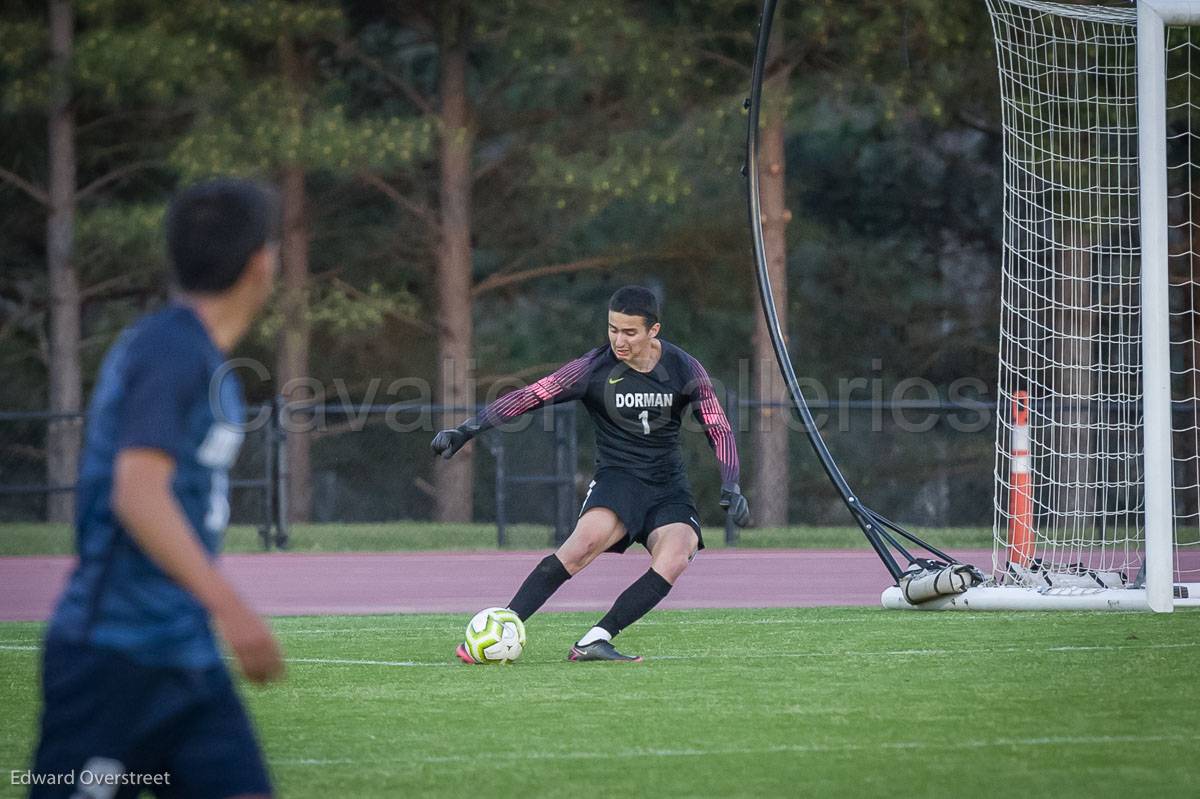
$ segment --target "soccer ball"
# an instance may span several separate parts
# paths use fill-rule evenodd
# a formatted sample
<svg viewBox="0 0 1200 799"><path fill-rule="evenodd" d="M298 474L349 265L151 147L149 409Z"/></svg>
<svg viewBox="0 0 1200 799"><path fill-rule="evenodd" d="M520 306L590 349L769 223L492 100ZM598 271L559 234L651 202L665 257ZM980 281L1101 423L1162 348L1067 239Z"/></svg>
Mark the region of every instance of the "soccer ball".
<svg viewBox="0 0 1200 799"><path fill-rule="evenodd" d="M526 641L526 631L523 623L516 613L506 608L494 607L479 611L466 626L465 642L468 652L477 662L485 664L506 664L519 659Z"/></svg>

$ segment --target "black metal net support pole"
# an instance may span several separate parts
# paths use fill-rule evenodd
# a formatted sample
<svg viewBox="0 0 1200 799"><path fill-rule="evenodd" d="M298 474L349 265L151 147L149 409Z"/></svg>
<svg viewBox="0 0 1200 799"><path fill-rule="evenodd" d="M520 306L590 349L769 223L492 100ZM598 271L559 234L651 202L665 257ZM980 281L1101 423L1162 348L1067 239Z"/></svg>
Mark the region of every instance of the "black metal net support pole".
<svg viewBox="0 0 1200 799"><path fill-rule="evenodd" d="M570 532L571 500L570 496L572 468L568 461L569 447L567 438L569 434L566 418L571 406L559 405L554 407L553 420L555 439L555 489L556 507L553 543L555 547L565 541Z"/></svg>
<svg viewBox="0 0 1200 799"><path fill-rule="evenodd" d="M497 538L497 546L502 549L507 543L506 519L507 491L507 478L505 464L505 452L503 434L497 431L493 433L490 449L495 459L495 495Z"/></svg>
<svg viewBox="0 0 1200 799"><path fill-rule="evenodd" d="M578 465L578 409L577 404L571 403L564 406L567 411L568 432L567 437L568 450L567 459L567 477L568 481L565 491L568 503L567 528L566 537L572 532L579 513L577 501L575 476Z"/></svg>
<svg viewBox="0 0 1200 799"><path fill-rule="evenodd" d="M263 550L270 550L272 531L277 528L274 475L276 463L276 411L273 403L267 407L267 421L263 428L263 450L264 472L263 499L263 517L260 524L259 533Z"/></svg>
<svg viewBox="0 0 1200 799"><path fill-rule="evenodd" d="M275 411L275 425L274 450L276 462L276 486L275 490L276 502L276 542L286 545L290 537L289 527L288 486L290 475L287 456L287 438L289 426L287 422L287 405L283 396L276 396L274 401Z"/></svg>

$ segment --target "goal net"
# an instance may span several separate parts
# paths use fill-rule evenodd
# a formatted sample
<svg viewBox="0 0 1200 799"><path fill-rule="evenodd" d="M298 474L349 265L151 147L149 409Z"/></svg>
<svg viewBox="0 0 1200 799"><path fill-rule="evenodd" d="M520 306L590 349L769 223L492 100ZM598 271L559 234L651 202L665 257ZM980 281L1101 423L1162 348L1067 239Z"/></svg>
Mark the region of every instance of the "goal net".
<svg viewBox="0 0 1200 799"><path fill-rule="evenodd" d="M1200 69L1200 33L1187 23L1200 23L1199 4L1165 0L1142 0L1138 8L1015 0L989 0L1001 85L1005 186L992 578L988 585L930 603L930 607L1013 608L1148 608L1165 611L1200 597L1200 281L1200 91L1193 96L1194 77Z"/></svg>

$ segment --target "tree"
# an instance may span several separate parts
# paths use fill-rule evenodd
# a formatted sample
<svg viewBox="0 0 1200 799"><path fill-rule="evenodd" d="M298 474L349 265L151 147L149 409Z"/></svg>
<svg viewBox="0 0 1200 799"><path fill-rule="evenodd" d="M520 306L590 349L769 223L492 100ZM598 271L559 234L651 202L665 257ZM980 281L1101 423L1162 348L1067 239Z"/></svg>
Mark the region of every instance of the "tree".
<svg viewBox="0 0 1200 799"><path fill-rule="evenodd" d="M769 70L768 111L761 121L764 223L777 308L794 340L792 353L797 370L834 388L840 378L878 361L888 377L978 374L979 343L993 317L967 305L947 276L979 266L978 249L995 245L984 203L978 200L995 184L995 161L987 161L994 107L979 108L994 94L986 16L981 6L916 0L899 3L874 1L857 4L814 2L777 15ZM665 199L678 210L668 218L651 217L661 228L636 235L683 238L713 247L696 255L695 270L707 269L708 285L751 287L749 268L730 269L729 260L748 266L748 258L725 247L744 218L737 204L718 205L718 198L740 198L720 154L741 149L719 112L748 87L753 9L744 4L713 0L688 19L688 8L675 7L669 20L658 20L645 8L606 6L610 30L620 32L615 43L601 31L582 45L586 62L608 63L608 72L582 84L595 96L614 98L597 139L563 134L552 146L543 177L565 195L586 202L599 220L620 206L639 206L649 212ZM745 455L755 477L753 495L756 521L783 522L787 499L804 506L787 473L785 426L774 422L769 434L760 418ZM761 385L776 370L756 301L738 306L756 322L756 387L764 398L783 399L782 388ZM791 298L779 290L799 279L804 290ZM652 57L640 49L653 42L663 43ZM652 76L648 86L637 80L638 72ZM784 229L793 208L798 220ZM728 294L707 309L729 302ZM677 69L688 77L673 81Z"/></svg>
<svg viewBox="0 0 1200 799"><path fill-rule="evenodd" d="M9 124L20 125L23 118L45 115L47 126L43 188L36 174L23 178L17 168L0 167L0 180L36 202L46 215L44 295L25 295L32 309L5 303L20 326L32 332L39 342L46 375L47 402L54 417L47 428L46 481L53 486L69 486L75 483L81 442L78 414L82 409L84 340L81 309L99 292L80 279L80 263L86 264L88 252L78 248L77 226L96 210L81 204L103 197L108 200L124 181L155 166L155 159L144 155L145 129L125 140L119 139L121 127L113 122L137 117L122 101L152 93L151 89L124 81L112 61L101 54L121 33L109 25L107 4L94 1L80 5L82 20L77 24L74 4L68 0L50 0L44 21L29 9L15 9L5 20L3 110ZM87 143L104 136L110 143L109 154L124 150L123 157L78 157L77 140L85 129ZM50 495L48 518L62 523L72 519L73 496L62 491ZM169 67L157 73L156 85L165 90L180 74ZM162 46L171 43L154 30L142 36ZM165 65L157 52L146 54L151 69ZM6 151L18 158L25 154L16 149Z"/></svg>
<svg viewBox="0 0 1200 799"><path fill-rule="evenodd" d="M70 0L48 0L48 66L43 75L31 70L33 80L41 84L33 93L40 96L28 104L43 106L47 121L46 171L47 177L45 190L7 169L0 169L0 178L40 204L46 213L45 239L49 318L46 352L49 410L55 416L49 421L46 438L46 482L59 490L50 495L47 511L48 521L64 523L73 519L73 495L60 489L74 484L78 468L81 424L74 415L81 410L82 385L79 350L80 332L80 296L78 280L72 260L77 196L72 62L74 42L74 10ZM6 98L9 105L26 105L14 91ZM23 59L13 59L20 66Z"/></svg>
<svg viewBox="0 0 1200 799"><path fill-rule="evenodd" d="M321 316L310 280L310 247L313 220L305 186L316 175L331 175L347 181L360 174L411 160L428 148L427 137L406 119L379 113L354 116L334 98L346 96L336 71L322 65L331 58L329 41L339 41L344 19L341 9L327 3L273 3L265 15L260 8L233 3L209 5L207 13L226 46L237 49L239 69L220 91L196 97L198 109L191 127L173 154L173 161L188 180L212 174L248 174L278 180L283 208L282 273L279 314L263 324L279 337L275 389L289 404L290 433L287 438L289 514L293 521L307 521L312 511L311 443L312 402L324 403L323 387L311 377L310 352L314 318Z"/></svg>
<svg viewBox="0 0 1200 799"><path fill-rule="evenodd" d="M523 188L552 111L547 103L570 77L554 75L566 37L554 22L568 13L555 4L510 2L497 4L455 2L414 5L384 24L375 18L338 45L345 58L381 78L414 121L432 122L439 138L435 163L416 162L389 174L364 175L363 180L394 201L399 212L430 234L433 266L437 349L438 403L457 408L443 418L443 424L455 424L476 400L474 381L474 322L481 296L511 290L532 279L604 268L620 259L609 255L530 265L530 254L543 255L558 234L537 226L540 196ZM464 521L473 518L473 447L449 461L436 463L434 477L435 517L442 521ZM421 190L420 176L428 177L432 166L438 187L436 203ZM492 224L476 224L479 216Z"/></svg>
<svg viewBox="0 0 1200 799"><path fill-rule="evenodd" d="M309 246L310 234L306 208L306 165L299 158L284 158L279 169L282 211L281 276L280 308L282 319L277 357L276 378L277 393L287 402L315 399L296 389L309 375L309 359L311 328L309 321ZM286 439L286 460L288 471L288 510L290 521L306 522L311 518L312 508L311 437L294 430ZM297 117L304 119L305 79L295 44L289 36L282 35L278 45L283 87Z"/></svg>
<svg viewBox="0 0 1200 799"><path fill-rule="evenodd" d="M743 116L757 8L740 0L658 4L498 0L494 2L185 2L166 7L154 0L73 0L78 17L72 74L77 180L73 256L81 305L80 372L85 390L103 348L132 316L163 300L160 218L176 184L214 174L252 175L280 184L288 216L285 267L281 294L241 351L277 365L275 384L247 382L252 401L265 400L291 376L310 377L327 390L344 377L346 402L370 399L372 378L400 374L440 380L440 361L464 362L429 399L472 403L602 341L602 303L618 282L648 281L666 294L667 337L684 343L726 384L764 347L752 277L742 179ZM765 198L778 179L780 216L775 275L797 369L828 384L868 370L879 377L988 375L994 352L994 294L982 274L994 251L999 209L993 74L983 8L931 0L817 2L781 8L766 97L783 121L764 115L762 133ZM46 3L24 0L0 11L0 200L7 210L0 220L0 402L24 406L49 385L51 295L45 236L50 93ZM441 500L443 518L470 516L472 498L464 451L452 461L468 479L436 477L418 436L336 439L331 432L292 436L293 506L302 510L309 487L300 453L310 446L314 473L337 470L363 495L404 484L373 507L416 517ZM742 453L757 518L764 519L764 499L790 497L794 520L820 513L806 447L795 447L787 491L760 444L742 430ZM364 450L403 454L405 469L363 478ZM708 464L703 436L684 436L685 458ZM715 507L715 484L696 479L700 508ZM0 479L29 470L9 456ZM463 78L455 84L452 61L460 50ZM739 390L748 397L758 380L747 375Z"/></svg>
<svg viewBox="0 0 1200 799"><path fill-rule="evenodd" d="M788 451L790 404L787 390L776 363L765 314L757 312L754 339L755 395L760 402L776 404L781 407L760 406L753 415L752 433L755 462L752 494L755 524L765 527L781 527L787 524L789 491L780 489L790 485ZM788 305L788 284L786 227L792 216L786 207L785 132L790 66L778 63L783 50L784 25L773 28L766 56L768 69L772 74L761 141L760 182L765 252L775 307L783 311L785 321Z"/></svg>
<svg viewBox="0 0 1200 799"><path fill-rule="evenodd" d="M461 409L474 403L472 351L472 203L474 126L467 87L469 18L465 2L453 0L439 8L439 95L440 101L439 222L441 237L437 263L439 399L442 404L456 409L446 415L445 427L455 423L448 420L464 415ZM440 521L468 522L472 520L473 449L460 454L457 459L437 462L435 518Z"/></svg>
<svg viewBox="0 0 1200 799"><path fill-rule="evenodd" d="M50 294L49 379L50 411L55 414L76 414L81 410L82 386L79 349L80 335L80 296L78 280L72 262L76 201L76 171L71 66L74 37L74 15L71 0L49 0L50 66L50 99L48 119L47 255ZM82 426L78 416L50 421L47 439L47 477L51 486L74 485L78 468ZM55 493L48 506L48 521L65 523L73 519L73 493Z"/></svg>

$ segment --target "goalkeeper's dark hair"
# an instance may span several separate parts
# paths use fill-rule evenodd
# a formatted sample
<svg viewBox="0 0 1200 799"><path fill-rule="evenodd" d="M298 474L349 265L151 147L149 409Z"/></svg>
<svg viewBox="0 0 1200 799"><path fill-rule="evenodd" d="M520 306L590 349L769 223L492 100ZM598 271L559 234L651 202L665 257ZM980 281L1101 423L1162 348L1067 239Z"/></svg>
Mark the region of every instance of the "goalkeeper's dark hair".
<svg viewBox="0 0 1200 799"><path fill-rule="evenodd" d="M191 185L176 195L167 212L165 224L167 247L173 282L184 292L206 294L222 293L232 287L240 278L254 254L270 243L278 241L280 235L279 200L273 189L253 181L230 178L218 178Z"/></svg>
<svg viewBox="0 0 1200 799"><path fill-rule="evenodd" d="M657 296L650 290L644 287L631 285L620 288L611 296L608 306L610 311L633 316L642 316L648 329L659 321L660 305Z"/></svg>

